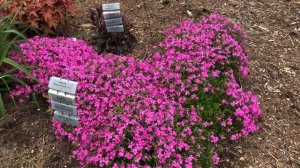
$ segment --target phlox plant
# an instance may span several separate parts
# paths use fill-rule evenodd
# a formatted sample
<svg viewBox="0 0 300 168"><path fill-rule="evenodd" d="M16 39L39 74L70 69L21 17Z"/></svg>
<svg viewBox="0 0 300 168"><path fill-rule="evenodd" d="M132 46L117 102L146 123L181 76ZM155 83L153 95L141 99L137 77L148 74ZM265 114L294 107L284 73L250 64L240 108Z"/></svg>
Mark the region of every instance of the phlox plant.
<svg viewBox="0 0 300 168"><path fill-rule="evenodd" d="M229 142L234 141L258 130L257 121L261 112L257 98L250 91L244 91L237 80L239 78L248 78L249 64L245 47L246 41L246 35L239 26L229 19L217 14L212 14L202 19L198 24L189 19L165 31L165 38L161 43L154 47L153 51L148 53L151 57L147 60L139 61L131 57L123 57L111 54L99 55L81 40L76 40L69 38L56 38L56 39L36 37L20 45L25 58L13 57L21 64L37 65L31 70L33 75L39 79L40 83L36 84L30 79L33 85L24 87L19 84L11 95L21 100L32 92L47 97L47 85L51 76L56 76L79 82L76 95L78 114L80 118L79 127L71 127L53 120L56 135L58 139L66 138L75 144L73 154L82 166L111 167L188 167L213 167L219 164L219 154L223 152ZM26 78L26 76L20 71L16 76Z"/></svg>

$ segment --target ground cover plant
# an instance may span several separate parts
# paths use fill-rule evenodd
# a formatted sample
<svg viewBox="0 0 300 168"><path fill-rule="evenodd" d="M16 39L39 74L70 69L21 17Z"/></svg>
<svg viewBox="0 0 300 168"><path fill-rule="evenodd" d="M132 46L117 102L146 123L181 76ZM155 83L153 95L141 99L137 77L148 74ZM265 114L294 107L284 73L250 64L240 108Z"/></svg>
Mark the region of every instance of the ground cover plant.
<svg viewBox="0 0 300 168"><path fill-rule="evenodd" d="M51 76L57 76L79 82L77 96L78 112L80 119L80 126L75 128L53 121L58 139L66 138L75 144L73 154L82 166L145 167L206 167L217 166L219 161L219 153L224 152L227 148L226 144L258 130L257 120L261 112L257 98L250 92L245 91L240 87L238 79L248 77L249 65L245 47L246 41L246 36L239 26L229 19L216 13L204 18L198 23L189 20L167 30L165 34L165 40L155 47L153 52L149 52L150 58L142 61L136 60L132 57L123 57L111 54L99 55L82 41L70 38L59 38L53 39L36 37L20 45L22 52L25 56L24 60L16 55L15 59L18 63L37 65L32 71L33 75L39 79L41 83L26 87L19 85L11 96L21 98L33 92L41 94L47 97L47 85ZM26 78L20 71L16 76Z"/></svg>

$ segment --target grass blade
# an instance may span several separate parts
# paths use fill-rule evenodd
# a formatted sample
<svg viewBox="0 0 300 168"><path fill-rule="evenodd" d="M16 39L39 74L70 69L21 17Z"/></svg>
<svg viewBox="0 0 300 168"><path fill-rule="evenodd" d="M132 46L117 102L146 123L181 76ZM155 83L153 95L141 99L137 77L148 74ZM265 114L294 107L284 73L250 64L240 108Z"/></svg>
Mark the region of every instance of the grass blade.
<svg viewBox="0 0 300 168"><path fill-rule="evenodd" d="M38 79L36 77L32 76L32 75L26 68L22 66L18 63L13 60L8 58L4 58L3 62L4 62L23 72L27 75L34 79L34 80L38 82Z"/></svg>
<svg viewBox="0 0 300 168"><path fill-rule="evenodd" d="M11 94L11 90L9 86L4 78L2 78L2 80L6 87L9 93L10 94ZM13 98L12 99L15 106L16 104L15 99Z"/></svg>
<svg viewBox="0 0 300 168"><path fill-rule="evenodd" d="M0 117L4 117L6 113L5 112L4 103L3 102L1 92L0 94Z"/></svg>
<svg viewBox="0 0 300 168"><path fill-rule="evenodd" d="M1 74L0 79L3 79L7 77L10 77L12 75L2 75Z"/></svg>
<svg viewBox="0 0 300 168"><path fill-rule="evenodd" d="M0 9L2 9L8 6L11 2L12 1L8 1L0 5Z"/></svg>
<svg viewBox="0 0 300 168"><path fill-rule="evenodd" d="M4 32L2 33L15 34L23 38L24 39L26 39L26 37L21 33L15 30L11 29L9 30L2 31Z"/></svg>
<svg viewBox="0 0 300 168"><path fill-rule="evenodd" d="M25 86L27 86L26 82L25 82L22 80L18 78L11 76L7 77Z"/></svg>

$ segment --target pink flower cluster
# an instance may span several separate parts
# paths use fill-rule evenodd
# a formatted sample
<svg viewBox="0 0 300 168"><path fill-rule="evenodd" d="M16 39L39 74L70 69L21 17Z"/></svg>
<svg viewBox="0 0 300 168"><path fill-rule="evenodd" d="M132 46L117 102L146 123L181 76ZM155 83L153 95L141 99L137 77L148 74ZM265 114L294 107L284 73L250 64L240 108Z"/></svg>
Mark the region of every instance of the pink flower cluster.
<svg viewBox="0 0 300 168"><path fill-rule="evenodd" d="M99 55L81 40L74 40L70 38L56 38L56 39L36 37L20 45L24 58L14 56L15 60L24 65L33 65L32 72L41 82L37 84L32 83L31 87L17 86L12 96L17 97L27 96L32 92L47 97L47 85L51 76L56 76L80 82L77 89L77 107L80 119L80 126L75 129L55 121L54 124L58 138L66 137L75 144L73 154L82 166L87 165L117 167L208 167L219 164L219 156L227 142L240 138L258 130L256 122L261 112L257 98L250 92L244 92L236 80L237 76L247 77L248 71L248 60L245 48L245 33L231 20L217 14L213 14L203 18L201 22L186 21L167 30L165 40L155 47L149 59L140 62L131 57L123 57L111 54ZM16 76L26 78L22 73L17 73Z"/></svg>

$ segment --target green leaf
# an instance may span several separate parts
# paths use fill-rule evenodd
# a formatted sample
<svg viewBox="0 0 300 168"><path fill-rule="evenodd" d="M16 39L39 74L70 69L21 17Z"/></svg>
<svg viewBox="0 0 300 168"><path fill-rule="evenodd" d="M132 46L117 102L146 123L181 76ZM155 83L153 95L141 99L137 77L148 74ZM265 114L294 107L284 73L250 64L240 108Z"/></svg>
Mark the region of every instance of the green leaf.
<svg viewBox="0 0 300 168"><path fill-rule="evenodd" d="M0 47L0 53L3 55L0 55L0 67L2 65L4 58L6 58L8 54L9 49L13 46L11 45L14 45L15 42L13 41L10 42L5 44Z"/></svg>
<svg viewBox="0 0 300 168"><path fill-rule="evenodd" d="M0 74L0 79L1 77L2 76L7 75L12 73L18 69L12 68Z"/></svg>
<svg viewBox="0 0 300 168"><path fill-rule="evenodd" d="M21 84L25 86L27 86L26 82L25 82L22 80L13 76L11 76L7 77L15 81L20 83Z"/></svg>
<svg viewBox="0 0 300 168"><path fill-rule="evenodd" d="M8 33L3 33L4 30L9 29L5 27L4 26L3 24L0 28L1 28L0 31L1 32L0 37L0 41L3 42L7 42L8 40L7 39L9 35Z"/></svg>
<svg viewBox="0 0 300 168"><path fill-rule="evenodd" d="M4 117L5 115L5 110L4 105L1 94L0 92L0 117Z"/></svg>
<svg viewBox="0 0 300 168"><path fill-rule="evenodd" d="M38 105L40 104L38 103L36 95L33 93L32 92L32 96L35 103L39 109L42 108Z"/></svg>
<svg viewBox="0 0 300 168"><path fill-rule="evenodd" d="M1 74L0 79L3 79L7 77L10 77L12 75L2 75Z"/></svg>
<svg viewBox="0 0 300 168"><path fill-rule="evenodd" d="M13 20L9 23L12 25L23 25L25 24L21 22L16 20Z"/></svg>
<svg viewBox="0 0 300 168"><path fill-rule="evenodd" d="M0 18L0 21L4 23L1 24L4 24L7 22L3 22L9 19L9 16L2 16L4 17ZM0 25L2 26L4 25Z"/></svg>
<svg viewBox="0 0 300 168"><path fill-rule="evenodd" d="M12 66L17 69L23 72L27 75L34 79L34 80L38 82L38 79L36 77L32 76L32 75L26 68L22 66L18 63L13 60L8 58L4 58L3 62L4 62L11 65Z"/></svg>
<svg viewBox="0 0 300 168"><path fill-rule="evenodd" d="M8 1L0 5L0 9L2 9L8 6L11 2L12 1Z"/></svg>
<svg viewBox="0 0 300 168"><path fill-rule="evenodd" d="M10 94L11 94L11 90L9 86L4 78L2 78L2 80L6 87L9 93ZM16 103L13 97L12 99L15 106L16 104Z"/></svg>
<svg viewBox="0 0 300 168"><path fill-rule="evenodd" d="M12 33L17 35L23 38L24 39L26 39L26 37L21 33L15 30L11 29L9 30L3 31L3 33Z"/></svg>

